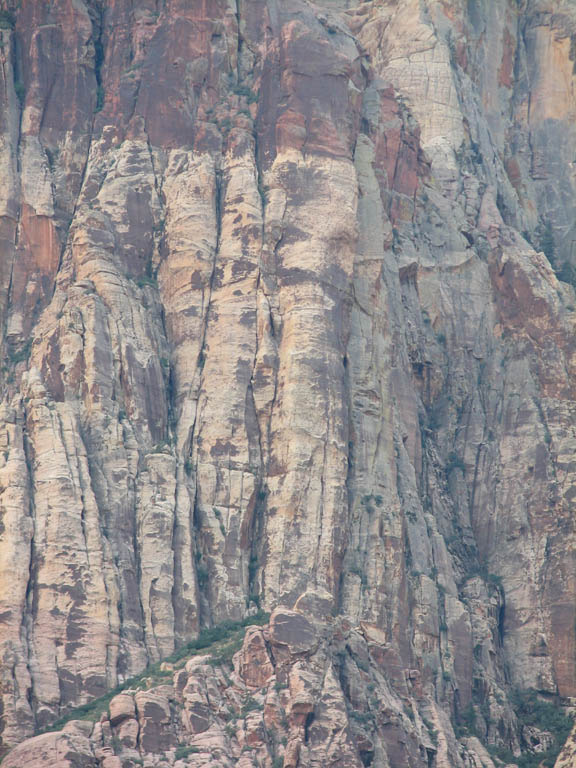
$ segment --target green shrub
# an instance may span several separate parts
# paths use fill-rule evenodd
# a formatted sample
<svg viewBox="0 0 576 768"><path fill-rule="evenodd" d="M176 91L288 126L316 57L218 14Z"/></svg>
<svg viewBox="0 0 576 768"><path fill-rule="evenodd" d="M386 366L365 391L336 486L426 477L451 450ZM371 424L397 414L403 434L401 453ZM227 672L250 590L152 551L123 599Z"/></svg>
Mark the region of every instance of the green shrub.
<svg viewBox="0 0 576 768"><path fill-rule="evenodd" d="M13 349L8 352L8 356L11 363L15 364L27 361L29 357L31 349L32 344L32 340L28 340L20 349Z"/></svg>
<svg viewBox="0 0 576 768"><path fill-rule="evenodd" d="M156 277L150 276L143 276L136 281L139 288L143 288L147 286L157 287L157 281Z"/></svg>
<svg viewBox="0 0 576 768"><path fill-rule="evenodd" d="M451 452L448 456L445 470L447 475L451 473L454 469L459 469L463 472L465 472L466 468L464 461L460 458L456 452Z"/></svg>
<svg viewBox="0 0 576 768"><path fill-rule="evenodd" d="M437 403L428 407L427 414L427 428L433 431L438 431L442 425L443 422L442 407L440 403Z"/></svg>
<svg viewBox="0 0 576 768"><path fill-rule="evenodd" d="M553 227L549 219L547 220L540 234L539 243L540 250L545 254L556 275L559 280L568 284L576 289L576 268L569 261L559 264L556 258L556 247Z"/></svg>
<svg viewBox="0 0 576 768"><path fill-rule="evenodd" d="M200 753L201 750L199 748L192 746L179 746L175 752L175 757L177 760L185 758L191 754L195 754Z"/></svg>
<svg viewBox="0 0 576 768"><path fill-rule="evenodd" d="M252 554L249 561L248 568L248 577L249 583L253 582L256 576L259 564L257 555Z"/></svg>
<svg viewBox="0 0 576 768"><path fill-rule="evenodd" d="M0 29L13 29L15 25L15 19L13 13L7 10L0 10Z"/></svg>
<svg viewBox="0 0 576 768"><path fill-rule="evenodd" d="M476 734L476 713L472 704L470 704L465 708L457 713L457 717L456 734L459 738L463 736L472 734L472 735Z"/></svg>
<svg viewBox="0 0 576 768"><path fill-rule="evenodd" d="M243 705L240 713L241 717L245 717L249 712L254 711L258 711L263 708L261 704L256 701L253 697L249 696L246 701Z"/></svg>
<svg viewBox="0 0 576 768"><path fill-rule="evenodd" d="M375 510L373 504L371 503L375 503L377 507L381 507L384 502L382 495L378 494L365 494L361 499L361 503L369 514L373 514Z"/></svg>
<svg viewBox="0 0 576 768"><path fill-rule="evenodd" d="M546 222L541 234L539 243L541 251L545 254L553 268L555 264L555 241L553 228L549 218Z"/></svg>
<svg viewBox="0 0 576 768"><path fill-rule="evenodd" d="M95 112L101 111L104 105L105 97L105 93L104 89L101 85L97 85L96 98Z"/></svg>
<svg viewBox="0 0 576 768"><path fill-rule="evenodd" d="M256 103L259 99L259 94L253 91L249 86L240 84L235 84L231 86L231 91L236 95L246 97L248 104Z"/></svg>
<svg viewBox="0 0 576 768"><path fill-rule="evenodd" d="M504 762L508 764L513 763L518 765L519 761L508 748L502 746L492 745L487 745L487 749L491 756L495 757Z"/></svg>
<svg viewBox="0 0 576 768"><path fill-rule="evenodd" d="M351 710L349 714L352 719L358 723L365 725L372 724L374 719L373 713L369 712L362 712L358 710Z"/></svg>
<svg viewBox="0 0 576 768"><path fill-rule="evenodd" d="M506 763L514 762L519 768L537 768L541 766L552 768L573 726L573 721L571 717L567 716L559 705L542 699L534 690L524 691L515 690L510 698L521 729L525 726L531 726L550 733L554 739L552 746L544 752L534 752L527 750L519 757L515 757L506 747L492 745L488 747L490 753Z"/></svg>
<svg viewBox="0 0 576 768"><path fill-rule="evenodd" d="M234 94L241 96L249 97L253 93L249 86L238 84L231 87L231 89Z"/></svg>
<svg viewBox="0 0 576 768"><path fill-rule="evenodd" d="M555 270L557 278L561 281L566 283L570 285L574 288L576 288L576 269L572 264L568 262L564 262L561 267Z"/></svg>
<svg viewBox="0 0 576 768"><path fill-rule="evenodd" d="M559 705L542 699L534 690L524 691L515 690L510 698L518 720L523 725L536 727L541 730L548 731L553 734L558 741L564 743L573 725L572 717L567 716Z"/></svg>
<svg viewBox="0 0 576 768"><path fill-rule="evenodd" d="M198 585L200 589L204 589L208 583L209 577L209 572L207 568L202 565L198 565L196 571L197 569L197 575Z"/></svg>

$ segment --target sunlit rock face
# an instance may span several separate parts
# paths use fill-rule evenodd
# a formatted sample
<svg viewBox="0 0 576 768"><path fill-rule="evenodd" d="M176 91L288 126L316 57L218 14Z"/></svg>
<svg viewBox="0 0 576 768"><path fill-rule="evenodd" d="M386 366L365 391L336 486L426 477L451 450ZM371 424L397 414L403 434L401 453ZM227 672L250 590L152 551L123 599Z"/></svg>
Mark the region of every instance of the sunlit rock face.
<svg viewBox="0 0 576 768"><path fill-rule="evenodd" d="M6 750L173 652L207 626L284 606L267 629L246 636L238 684L265 688L278 666L290 670L287 743L281 754L257 744L252 756L214 737L207 765L265 766L281 755L285 767L324 765L334 743L334 766L492 766L482 742L518 752L526 742L508 699L511 689L534 689L550 697L576 698L574 512L576 493L576 296L576 18L574 0L324 0L138 0L0 0L0 312L3 364L0 377L0 750ZM129 743L140 754L168 754L178 743L167 691L116 704ZM125 768L117 754L94 752L99 737L82 725L61 736L38 736L19 765L88 765ZM203 670L179 692L188 736L210 720L198 702L216 682ZM371 695L387 715L379 721L369 718ZM475 712L475 733L463 729L462 712Z"/></svg>

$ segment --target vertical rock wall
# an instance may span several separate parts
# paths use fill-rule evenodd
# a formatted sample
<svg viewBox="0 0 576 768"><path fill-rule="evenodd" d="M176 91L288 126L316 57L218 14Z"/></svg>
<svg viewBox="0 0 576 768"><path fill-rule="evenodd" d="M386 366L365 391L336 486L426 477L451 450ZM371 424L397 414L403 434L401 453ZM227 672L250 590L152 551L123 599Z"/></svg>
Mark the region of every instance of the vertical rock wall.
<svg viewBox="0 0 576 768"><path fill-rule="evenodd" d="M570 0L312 3L303 0L101 1L0 1L0 314L4 365L0 380L0 738L7 747L163 657L208 625L280 604L305 606L319 593L330 611L377 635L382 676L401 700L415 701L442 736L432 751L444 766L461 761L449 720L472 705L488 741L518 748L518 733L507 699L510 687L534 688L549 696L575 697L574 406L574 269L576 12ZM389 738L389 764L414 764L427 751L400 756Z"/></svg>

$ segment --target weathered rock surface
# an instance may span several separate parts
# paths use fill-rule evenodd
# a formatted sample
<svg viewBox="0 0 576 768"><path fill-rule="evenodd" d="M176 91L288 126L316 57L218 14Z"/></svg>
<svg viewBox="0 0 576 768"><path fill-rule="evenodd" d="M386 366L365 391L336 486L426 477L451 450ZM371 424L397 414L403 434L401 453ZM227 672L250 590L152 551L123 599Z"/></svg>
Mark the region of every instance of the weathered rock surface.
<svg viewBox="0 0 576 768"><path fill-rule="evenodd" d="M171 765L181 736L211 756L188 756L190 765L298 765L493 766L484 743L514 752L530 747L508 701L511 688L534 689L551 698L576 698L575 430L576 218L576 7L571 0L373 0L369 2L285 0L140 0L0 0L0 316L4 365L0 379L0 751L8 748L174 651L206 625L243 617L258 604L275 612L268 630L249 631L231 684L211 667L189 669L181 683L115 699L99 736L72 725L60 735L39 735L8 757L10 768L40 760L109 768L152 754L150 765ZM264 707L262 716L250 711L229 738L217 724L214 705L238 707L245 689ZM287 739L277 753L265 733L267 711ZM127 753L108 749L113 732ZM175 727L173 701L185 712ZM473 712L474 730L462 719Z"/></svg>
<svg viewBox="0 0 576 768"><path fill-rule="evenodd" d="M424 714L434 712L434 704L419 696L409 706L407 697L386 683L384 670L379 663L380 642L368 639L360 629L341 619L318 620L281 608L272 615L269 627L249 627L241 650L227 663L214 664L209 653L181 661L168 684L154 684L146 690L123 692L111 700L109 708L97 722L70 721L62 731L36 737L16 747L2 763L8 768L63 768L67 766L100 766L108 768L139 765L154 766L219 766L320 766L326 764L348 768L360 768L366 764L383 765L391 760L426 766L436 753L436 732ZM303 625L316 636L316 647L304 649L298 635ZM474 760L486 752L479 742L463 749L467 759ZM451 731L447 736L454 743Z"/></svg>

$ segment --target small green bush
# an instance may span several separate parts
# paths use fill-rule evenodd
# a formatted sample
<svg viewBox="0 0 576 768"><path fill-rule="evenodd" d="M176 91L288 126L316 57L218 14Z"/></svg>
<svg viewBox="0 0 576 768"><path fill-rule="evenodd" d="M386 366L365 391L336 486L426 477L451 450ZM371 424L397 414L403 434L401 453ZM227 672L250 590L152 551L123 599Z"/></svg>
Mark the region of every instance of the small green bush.
<svg viewBox="0 0 576 768"><path fill-rule="evenodd" d="M103 109L105 98L105 93L104 88L99 84L96 91L96 99L95 112L99 112Z"/></svg>
<svg viewBox="0 0 576 768"><path fill-rule="evenodd" d="M261 200L263 206L267 205L267 190L260 178L258 181L258 190Z"/></svg>
<svg viewBox="0 0 576 768"><path fill-rule="evenodd" d="M519 761L517 757L516 759L513 754L510 750L505 747L497 745L487 745L487 749L491 756L495 757L504 762L508 764L513 763L518 765Z"/></svg>
<svg viewBox="0 0 576 768"><path fill-rule="evenodd" d="M559 268L555 270L556 275L559 280L566 283L570 285L574 288L576 288L576 268L572 264L568 262L564 262Z"/></svg>
<svg viewBox="0 0 576 768"><path fill-rule="evenodd" d="M15 364L27 361L30 355L31 348L32 344L32 340L28 340L20 349L13 349L8 352L8 356L11 363Z"/></svg>
<svg viewBox="0 0 576 768"><path fill-rule="evenodd" d="M445 470L447 475L451 473L454 469L459 469L464 473L467 467L461 457L460 458L456 452L451 452L448 456Z"/></svg>
<svg viewBox="0 0 576 768"><path fill-rule="evenodd" d="M369 712L362 712L358 710L351 710L349 714L352 719L358 723L364 725L368 725L373 723L374 717L373 713Z"/></svg>
<svg viewBox="0 0 576 768"><path fill-rule="evenodd" d="M548 219L545 224L541 234L539 243L541 251L545 254L553 268L555 264L555 241L553 227L550 220Z"/></svg>
<svg viewBox="0 0 576 768"><path fill-rule="evenodd" d="M140 278L136 281L139 288L143 288L147 286L157 287L157 279L152 276L145 276Z"/></svg>
<svg viewBox="0 0 576 768"><path fill-rule="evenodd" d="M257 702L254 698L250 696L243 705L240 713L241 717L245 717L249 712L254 711L258 711L263 708L261 704Z"/></svg>
<svg viewBox="0 0 576 768"><path fill-rule="evenodd" d="M258 557L255 555L251 555L248 566L248 578L250 583L252 583L257 573L258 567L259 566Z"/></svg>
<svg viewBox="0 0 576 768"><path fill-rule="evenodd" d="M259 99L259 94L253 91L249 86L240 84L235 84L231 86L231 91L236 95L246 97L248 104L256 103Z"/></svg>
<svg viewBox="0 0 576 768"><path fill-rule="evenodd" d="M200 753L201 750L199 748L192 746L179 746L175 752L175 758L178 760L183 759L192 754Z"/></svg>
<svg viewBox="0 0 576 768"><path fill-rule="evenodd" d="M433 431L438 431L442 425L443 421L442 408L440 402L430 406L427 411L427 428Z"/></svg>
<svg viewBox="0 0 576 768"><path fill-rule="evenodd" d="M15 25L15 18L12 12L5 10L0 10L0 29L13 29Z"/></svg>
<svg viewBox="0 0 576 768"><path fill-rule="evenodd" d="M476 713L472 704L469 704L466 708L458 712L456 730L456 734L459 738L466 735L476 734Z"/></svg>
<svg viewBox="0 0 576 768"><path fill-rule="evenodd" d="M197 576L199 588L202 589L207 585L209 578L209 572L207 568L202 565L197 565Z"/></svg>

